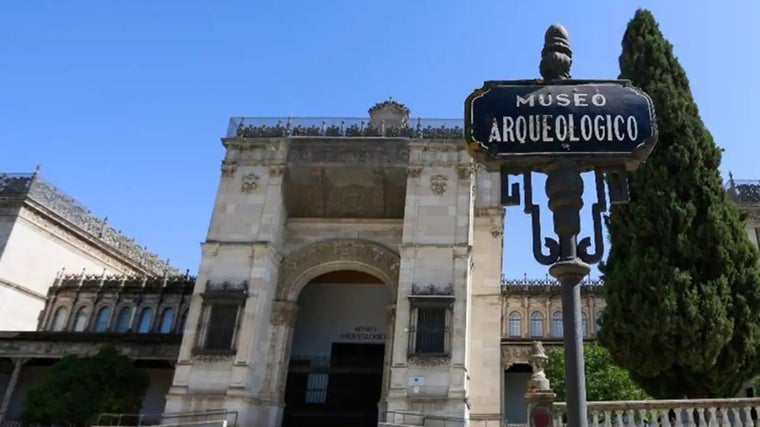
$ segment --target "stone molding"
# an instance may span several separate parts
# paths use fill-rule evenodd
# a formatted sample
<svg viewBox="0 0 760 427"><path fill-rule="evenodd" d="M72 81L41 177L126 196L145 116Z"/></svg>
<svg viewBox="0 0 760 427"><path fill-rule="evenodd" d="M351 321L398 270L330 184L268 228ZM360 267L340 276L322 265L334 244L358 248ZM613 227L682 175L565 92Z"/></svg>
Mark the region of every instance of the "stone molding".
<svg viewBox="0 0 760 427"><path fill-rule="evenodd" d="M277 299L284 301L296 301L301 289L312 279L327 272L351 268L376 276L390 287L392 300L395 300L397 293L400 258L397 253L377 243L356 239L331 240L317 241L302 248L285 257L281 264L277 292Z"/></svg>
<svg viewBox="0 0 760 427"><path fill-rule="evenodd" d="M38 213L27 207L19 211L18 218L23 220L52 237L59 239L73 248L107 265L111 268L121 273L145 274L154 275L141 267L136 268L132 266L132 262L128 262L119 260L105 251L98 248L75 235L75 233L47 218L42 214Z"/></svg>
<svg viewBox="0 0 760 427"><path fill-rule="evenodd" d="M409 161L409 150L405 141L401 139L383 138L384 142L380 145L374 141L366 141L347 143L328 138L309 138L309 141L290 141L287 158L287 162L291 164L302 165L327 163L386 167L391 166L406 166Z"/></svg>
<svg viewBox="0 0 760 427"><path fill-rule="evenodd" d="M272 325L293 327L294 326L299 308L295 302L287 301L274 301L271 313L270 320Z"/></svg>
<svg viewBox="0 0 760 427"><path fill-rule="evenodd" d="M206 363L211 363L230 362L234 359L235 355L234 353L222 354L200 353L197 353L192 355L192 360L197 362Z"/></svg>

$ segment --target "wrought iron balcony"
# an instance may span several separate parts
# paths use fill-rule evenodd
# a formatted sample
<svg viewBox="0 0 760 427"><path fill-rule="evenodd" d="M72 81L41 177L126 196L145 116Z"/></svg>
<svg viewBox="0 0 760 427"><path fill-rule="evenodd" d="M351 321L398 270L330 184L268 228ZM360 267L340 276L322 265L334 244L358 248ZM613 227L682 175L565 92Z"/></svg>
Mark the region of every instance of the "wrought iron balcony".
<svg viewBox="0 0 760 427"><path fill-rule="evenodd" d="M464 128L462 119L435 119L411 118L400 126L385 125L382 121L378 124L374 124L367 118L268 118L232 117L230 121L226 137L255 138L298 137L364 138L390 137L435 140L464 140Z"/></svg>

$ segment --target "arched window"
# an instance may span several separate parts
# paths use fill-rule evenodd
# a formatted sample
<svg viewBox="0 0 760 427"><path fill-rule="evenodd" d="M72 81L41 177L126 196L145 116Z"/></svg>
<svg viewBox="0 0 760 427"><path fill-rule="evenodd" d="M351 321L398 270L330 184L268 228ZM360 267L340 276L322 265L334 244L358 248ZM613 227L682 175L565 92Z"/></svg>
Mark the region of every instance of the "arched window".
<svg viewBox="0 0 760 427"><path fill-rule="evenodd" d="M89 311L88 307L80 307L76 313L74 327L74 332L84 332L87 328L89 317Z"/></svg>
<svg viewBox="0 0 760 427"><path fill-rule="evenodd" d="M133 311L133 307L128 306L122 308L119 312L115 329L116 332L122 333L126 332L130 329Z"/></svg>
<svg viewBox="0 0 760 427"><path fill-rule="evenodd" d="M51 331L63 331L66 325L68 314L68 309L64 306L60 306L62 307L57 308L54 315L51 325Z"/></svg>
<svg viewBox="0 0 760 427"><path fill-rule="evenodd" d="M595 332L597 332L598 333L601 327L601 321L602 311L598 311L596 314L595 328Z"/></svg>
<svg viewBox="0 0 760 427"><path fill-rule="evenodd" d="M532 312L530 319L531 323L530 328L530 333L531 337L542 337L544 332L544 322L543 315L539 312Z"/></svg>
<svg viewBox="0 0 760 427"><path fill-rule="evenodd" d="M508 323L508 335L511 337L521 337L522 333L522 315L518 312L514 311L509 314Z"/></svg>
<svg viewBox="0 0 760 427"><path fill-rule="evenodd" d="M96 320L94 327L94 332L105 332L108 326L110 315L110 308L106 306L101 308L98 312Z"/></svg>
<svg viewBox="0 0 760 427"><path fill-rule="evenodd" d="M584 338L588 336L588 327L587 316L585 312L581 312L581 321L582 337L584 337Z"/></svg>
<svg viewBox="0 0 760 427"><path fill-rule="evenodd" d="M559 311L555 311L552 316L552 326L551 330L552 332L552 337L559 338L563 337L563 314Z"/></svg>
<svg viewBox="0 0 760 427"><path fill-rule="evenodd" d="M174 313L173 309L170 307L164 309L161 315L161 320L159 332L162 333L170 333L172 328Z"/></svg>
<svg viewBox="0 0 760 427"><path fill-rule="evenodd" d="M137 333L149 333L151 329L151 326L153 318L153 309L149 307L143 309L140 315L138 327Z"/></svg>
<svg viewBox="0 0 760 427"><path fill-rule="evenodd" d="M184 331L187 319L189 309L187 307L182 313L182 314L178 323L176 331L181 334L185 332Z"/></svg>

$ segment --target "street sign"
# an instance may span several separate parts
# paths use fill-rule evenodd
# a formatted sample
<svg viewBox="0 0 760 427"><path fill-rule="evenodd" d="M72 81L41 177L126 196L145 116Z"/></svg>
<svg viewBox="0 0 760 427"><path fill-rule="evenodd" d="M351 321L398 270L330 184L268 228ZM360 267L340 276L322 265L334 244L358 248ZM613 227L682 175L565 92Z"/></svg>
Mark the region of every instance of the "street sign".
<svg viewBox="0 0 760 427"><path fill-rule="evenodd" d="M502 166L512 166L516 171L528 165L534 170L542 164L557 158L576 158L588 167L604 165L633 167L644 159L656 141L657 128L653 103L648 95L626 81L594 81L574 80L554 81L549 84L534 80L515 81L488 81L465 100L465 132L470 153L490 170L497 170Z"/></svg>

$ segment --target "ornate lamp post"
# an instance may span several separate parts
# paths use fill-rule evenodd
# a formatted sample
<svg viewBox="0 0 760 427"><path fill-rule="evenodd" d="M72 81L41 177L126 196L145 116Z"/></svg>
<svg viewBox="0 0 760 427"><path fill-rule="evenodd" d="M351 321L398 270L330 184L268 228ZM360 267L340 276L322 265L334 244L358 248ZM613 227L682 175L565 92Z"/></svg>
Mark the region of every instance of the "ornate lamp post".
<svg viewBox="0 0 760 427"><path fill-rule="evenodd" d="M625 173L636 168L651 152L657 140L656 121L651 99L627 81L613 80L570 80L572 58L567 31L561 25L552 25L546 33L540 69L543 80L489 81L469 96L465 103L466 133L470 154L490 171L500 171L502 178L502 205L509 206L520 205L520 183L510 183L510 175L522 174L524 211L532 217L532 253L539 263L549 266L549 273L562 284L564 346L568 426L587 427L586 397L581 314L580 281L590 272L590 265L600 261L603 254L602 215L607 209L605 183L612 203L628 202L628 189ZM532 202L532 178L533 171L547 174L545 189L549 208L553 214L553 228L557 238L543 238L540 221L540 207ZM590 252L592 238L580 238L580 211L583 206L584 183L580 173L594 171L597 200L592 206L594 251Z"/></svg>

